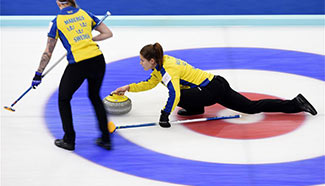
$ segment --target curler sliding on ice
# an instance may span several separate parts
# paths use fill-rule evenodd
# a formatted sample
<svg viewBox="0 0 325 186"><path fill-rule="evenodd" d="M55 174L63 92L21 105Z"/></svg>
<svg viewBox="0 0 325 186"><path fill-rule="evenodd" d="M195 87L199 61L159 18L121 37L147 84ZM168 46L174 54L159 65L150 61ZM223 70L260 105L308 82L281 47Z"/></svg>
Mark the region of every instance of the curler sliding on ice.
<svg viewBox="0 0 325 186"><path fill-rule="evenodd" d="M162 47L159 43L145 45L140 51L140 63L145 71L152 70L150 77L146 80L119 87L111 93L123 95L126 91L133 92L139 92L148 90L154 88L158 83L162 83L169 91L169 96L164 108L161 111L159 125L164 128L172 127L169 121L169 113L173 112L176 106L182 107L176 114L183 116L189 116L203 114L205 111L205 106L213 105L217 103L227 108L243 113L250 114L254 114L262 112L277 112L290 113L307 112L313 115L318 114L316 110L301 93L291 100L271 99L250 100L238 92L233 90L226 79L219 75L215 75L192 66L187 62L169 55L164 55Z"/></svg>

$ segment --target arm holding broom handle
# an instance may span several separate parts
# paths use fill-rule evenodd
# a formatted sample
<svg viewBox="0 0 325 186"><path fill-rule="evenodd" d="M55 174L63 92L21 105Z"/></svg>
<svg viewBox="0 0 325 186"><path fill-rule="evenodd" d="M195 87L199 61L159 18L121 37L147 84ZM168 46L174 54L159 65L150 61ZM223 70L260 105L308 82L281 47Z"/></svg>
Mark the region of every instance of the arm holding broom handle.
<svg viewBox="0 0 325 186"><path fill-rule="evenodd" d="M5 109L9 111L15 112L15 109L12 108L16 103L30 91L33 87L34 86L30 86L19 98L12 103L10 107L6 106L4 106L4 110ZM56 62L55 62L53 66L48 69L44 74L43 72L42 79L47 74L56 66L65 58L67 54L63 54L65 55L63 56ZM105 15L98 23L93 29L94 29L102 23L107 17L111 15L111 14L108 10Z"/></svg>
<svg viewBox="0 0 325 186"><path fill-rule="evenodd" d="M239 118L242 116L240 115L235 115L231 116L226 116L216 117L200 118L194 119L182 120L172 121L169 123L173 124L177 124L186 123L195 122L208 121L215 120L230 119ZM115 126L113 122L109 122L108 124L109 132L112 133L117 129L134 128L143 127L154 126L159 124L157 123L151 123L139 124L131 125L119 126Z"/></svg>
<svg viewBox="0 0 325 186"><path fill-rule="evenodd" d="M42 76L43 79L47 73L48 74L56 65L57 65L65 58L67 54L64 54L59 60L46 71Z"/></svg>

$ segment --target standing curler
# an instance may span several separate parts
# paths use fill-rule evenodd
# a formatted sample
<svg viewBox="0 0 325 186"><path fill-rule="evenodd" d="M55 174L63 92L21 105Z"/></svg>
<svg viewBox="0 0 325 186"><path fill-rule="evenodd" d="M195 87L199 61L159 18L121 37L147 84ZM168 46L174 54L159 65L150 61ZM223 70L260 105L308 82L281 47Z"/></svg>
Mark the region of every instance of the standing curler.
<svg viewBox="0 0 325 186"><path fill-rule="evenodd" d="M95 16L91 13L79 8L74 0L56 0L57 4L60 9L59 13L51 23L50 30L48 34L48 39L45 51L42 55L40 63L32 82L32 85L35 89L42 81L42 73L49 62L58 38L61 40L63 45L67 51L67 59L69 63L65 70L60 82L59 91L59 109L63 127L64 133L63 139L55 139L55 145L66 150L74 150L76 136L73 125L71 106L70 102L73 95L85 80L86 78L88 82L88 94L95 111L101 135L96 142L98 145L110 151L111 145L109 133L107 127L107 115L99 94L105 72L106 63L102 53L95 41L100 41L112 37L112 33L110 29ZM91 32L94 27L100 34L93 37Z"/></svg>

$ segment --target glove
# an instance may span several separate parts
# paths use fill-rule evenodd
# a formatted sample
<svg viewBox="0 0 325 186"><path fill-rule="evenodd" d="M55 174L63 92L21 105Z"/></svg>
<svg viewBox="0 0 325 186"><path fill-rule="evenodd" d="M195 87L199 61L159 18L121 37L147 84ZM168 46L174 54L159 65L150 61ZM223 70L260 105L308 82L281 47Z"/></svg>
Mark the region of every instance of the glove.
<svg viewBox="0 0 325 186"><path fill-rule="evenodd" d="M160 126L164 128L168 128L172 126L170 124L169 122L169 118L168 118L170 113L168 113L162 110L161 113L159 123Z"/></svg>
<svg viewBox="0 0 325 186"><path fill-rule="evenodd" d="M35 75L32 82L32 86L35 90L36 88L41 82L42 77L42 73L40 73L36 71Z"/></svg>

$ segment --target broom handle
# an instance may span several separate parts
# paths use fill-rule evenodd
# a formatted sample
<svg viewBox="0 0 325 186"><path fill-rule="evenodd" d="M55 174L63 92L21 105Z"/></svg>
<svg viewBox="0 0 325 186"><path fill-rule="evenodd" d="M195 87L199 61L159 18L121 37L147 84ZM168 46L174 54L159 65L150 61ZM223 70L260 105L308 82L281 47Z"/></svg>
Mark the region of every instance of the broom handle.
<svg viewBox="0 0 325 186"><path fill-rule="evenodd" d="M240 115L234 115L232 116L228 116L214 117L202 118L194 119L182 120L172 121L169 123L173 124L188 123L192 122L209 121L213 120L230 119L239 118L242 116ZM154 126L158 124L159 123L147 123L143 124L128 125L122 126L116 126L116 129L135 128L140 127Z"/></svg>

